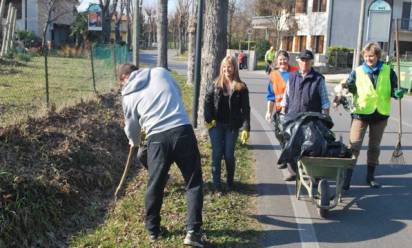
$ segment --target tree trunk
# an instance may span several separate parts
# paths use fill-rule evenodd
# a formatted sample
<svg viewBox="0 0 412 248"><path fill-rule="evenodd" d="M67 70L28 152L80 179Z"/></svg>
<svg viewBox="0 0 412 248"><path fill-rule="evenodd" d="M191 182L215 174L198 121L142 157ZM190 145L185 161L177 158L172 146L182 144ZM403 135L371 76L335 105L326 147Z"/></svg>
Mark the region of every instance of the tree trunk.
<svg viewBox="0 0 412 248"><path fill-rule="evenodd" d="M198 117L199 123L204 124L203 111L203 106L205 95L207 85L213 82L218 75L221 61L226 56L227 42L228 6L228 0L207 0L205 3L205 12L204 16L205 20L203 41L202 58L202 68L201 73L202 77L201 82L199 104ZM198 125L203 127L204 125Z"/></svg>
<svg viewBox="0 0 412 248"><path fill-rule="evenodd" d="M119 20L117 20L115 24L115 37L116 43L120 43L122 40L120 32L120 27L121 19Z"/></svg>
<svg viewBox="0 0 412 248"><path fill-rule="evenodd" d="M196 42L195 44L196 34L196 15L197 11L193 11L189 18L188 27L188 73L187 84L193 85L194 81L195 57L195 48Z"/></svg>
<svg viewBox="0 0 412 248"><path fill-rule="evenodd" d="M127 43L128 51L130 50L131 46L132 39L131 34L131 17L130 19L131 11L131 1L129 0L127 0L126 6L127 24Z"/></svg>
<svg viewBox="0 0 412 248"><path fill-rule="evenodd" d="M167 48L168 18L167 20L168 11L167 13L168 1L166 0L158 0L158 8L157 13L159 13L157 16L157 36L158 40L157 44L158 48L158 57L157 66L161 67L168 68L167 59Z"/></svg>
<svg viewBox="0 0 412 248"><path fill-rule="evenodd" d="M102 42L106 44L110 42L111 30L111 16L109 11L109 7L102 7Z"/></svg>

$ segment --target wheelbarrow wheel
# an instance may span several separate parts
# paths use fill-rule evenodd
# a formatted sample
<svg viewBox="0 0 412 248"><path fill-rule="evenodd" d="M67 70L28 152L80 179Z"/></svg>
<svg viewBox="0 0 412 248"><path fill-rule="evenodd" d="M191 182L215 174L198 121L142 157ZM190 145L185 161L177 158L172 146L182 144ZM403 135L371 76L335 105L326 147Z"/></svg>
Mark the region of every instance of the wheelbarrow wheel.
<svg viewBox="0 0 412 248"><path fill-rule="evenodd" d="M330 203L329 192L329 187L328 183L326 179L321 179L318 185L318 190L320 197L320 206L325 207L329 207ZM318 210L321 217L324 218L328 217L329 211L329 209L319 208Z"/></svg>

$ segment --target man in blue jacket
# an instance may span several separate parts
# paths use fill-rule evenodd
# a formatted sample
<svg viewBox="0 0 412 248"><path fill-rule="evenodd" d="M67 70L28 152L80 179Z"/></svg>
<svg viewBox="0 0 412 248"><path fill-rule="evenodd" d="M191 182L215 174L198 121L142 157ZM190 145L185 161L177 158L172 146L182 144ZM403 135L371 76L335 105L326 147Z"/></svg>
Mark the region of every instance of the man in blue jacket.
<svg viewBox="0 0 412 248"><path fill-rule="evenodd" d="M171 74L163 68L139 69L130 64L119 65L118 72L119 80L122 85L122 103L125 119L125 126L124 130L131 146L138 146L141 127L146 131L148 147L147 161L148 171L148 183L145 198L145 225L153 242L161 236L160 219L160 212L163 199L163 195L168 176L168 172L172 163L176 162L185 181L187 201L187 233L183 244L198 247L204 247L204 241L201 233L203 201L201 161L196 138L182 101L180 90Z"/></svg>

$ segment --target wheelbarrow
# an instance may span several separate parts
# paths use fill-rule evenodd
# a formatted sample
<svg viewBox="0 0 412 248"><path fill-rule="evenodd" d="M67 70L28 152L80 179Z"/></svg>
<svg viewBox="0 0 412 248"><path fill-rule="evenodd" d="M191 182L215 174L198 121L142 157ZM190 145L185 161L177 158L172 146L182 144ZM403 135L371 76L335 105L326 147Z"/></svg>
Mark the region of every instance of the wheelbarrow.
<svg viewBox="0 0 412 248"><path fill-rule="evenodd" d="M355 159L351 158L340 158L318 157L312 157L304 156L298 161L297 168L298 173L296 181L296 196L299 201L302 185L304 186L308 193L309 197L318 209L318 212L322 218L327 218L330 209L336 207L341 200L342 187L343 185L347 169L353 168L355 165ZM336 191L335 195L330 195L328 181L336 181ZM317 183L317 192L315 186Z"/></svg>

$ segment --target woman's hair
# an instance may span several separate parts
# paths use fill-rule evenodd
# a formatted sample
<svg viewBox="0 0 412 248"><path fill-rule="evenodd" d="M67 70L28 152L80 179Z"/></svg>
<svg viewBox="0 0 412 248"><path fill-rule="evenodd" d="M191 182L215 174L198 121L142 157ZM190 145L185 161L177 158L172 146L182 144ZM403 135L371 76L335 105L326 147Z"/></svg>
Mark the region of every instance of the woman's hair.
<svg viewBox="0 0 412 248"><path fill-rule="evenodd" d="M223 70L224 66L225 66L229 64L233 67L233 80L235 83L235 90L240 90L245 87L244 83L240 80L239 72L236 60L233 56L227 55L221 62L219 75L215 81L215 86L220 87L218 88L224 89L224 79L225 81Z"/></svg>
<svg viewBox="0 0 412 248"><path fill-rule="evenodd" d="M117 77L120 82L121 80L121 76L124 75L129 75L134 71L138 70L138 67L132 64L121 64L118 66L117 73Z"/></svg>
<svg viewBox="0 0 412 248"><path fill-rule="evenodd" d="M276 54L276 58L277 58L282 55L283 56L287 58L288 59L289 59L289 55L287 51L283 50L279 50Z"/></svg>
<svg viewBox="0 0 412 248"><path fill-rule="evenodd" d="M371 52L378 57L378 60L381 56L381 54L382 52L379 44L374 42L373 42L366 44L364 48L363 48L361 53L363 57L365 52Z"/></svg>

